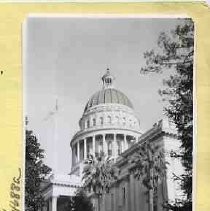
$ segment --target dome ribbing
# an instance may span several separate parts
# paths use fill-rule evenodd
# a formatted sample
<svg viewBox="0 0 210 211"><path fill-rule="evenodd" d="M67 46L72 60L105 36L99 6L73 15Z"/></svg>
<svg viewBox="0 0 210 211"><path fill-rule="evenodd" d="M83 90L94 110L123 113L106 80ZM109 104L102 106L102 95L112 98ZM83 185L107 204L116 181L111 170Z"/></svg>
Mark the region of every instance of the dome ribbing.
<svg viewBox="0 0 210 211"><path fill-rule="evenodd" d="M126 95L124 94L120 91L116 89L112 88L105 88L107 89L103 89L95 93L89 100L85 107L85 108L84 112L88 110L90 108L97 105L102 104L108 104L110 103L115 104L119 104L127 106L133 109L133 105L132 104Z"/></svg>

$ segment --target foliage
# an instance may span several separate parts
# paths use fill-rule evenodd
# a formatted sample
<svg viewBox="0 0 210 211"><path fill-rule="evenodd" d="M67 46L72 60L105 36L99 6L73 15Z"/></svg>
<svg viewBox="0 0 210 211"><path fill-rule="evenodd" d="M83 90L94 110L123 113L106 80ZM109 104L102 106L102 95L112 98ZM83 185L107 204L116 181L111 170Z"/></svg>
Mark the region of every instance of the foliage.
<svg viewBox="0 0 210 211"><path fill-rule="evenodd" d="M95 193L98 198L98 208L100 211L100 198L105 192L109 192L109 190L112 184L116 181L117 177L117 173L118 173L116 168L114 165L114 160L109 157L104 157L106 156L102 153L98 154L100 155L93 157L95 156L91 155L90 154L89 159L85 160L85 164L83 172L83 180L84 184L83 185L84 189Z"/></svg>
<svg viewBox="0 0 210 211"><path fill-rule="evenodd" d="M139 146L138 150L132 157L131 161L134 165L133 169L134 171L134 176L148 189L149 193L149 205L150 211L154 210L154 204L155 192L157 189L160 183L165 179L166 171L166 164L164 157L164 153L160 146L154 143L144 143Z"/></svg>
<svg viewBox="0 0 210 211"><path fill-rule="evenodd" d="M32 131L26 130L25 133L26 143L25 164L25 209L28 211L37 211L42 207L44 202L40 191L41 185L42 182L45 178L51 171L51 170L48 166L43 163L44 154L44 150L40 148L40 145L35 135L34 135Z"/></svg>
<svg viewBox="0 0 210 211"><path fill-rule="evenodd" d="M145 143L141 145L140 145L137 152L133 155L131 162L132 163L134 163L134 176L144 184L148 189L152 189L158 186L158 185L161 181L164 176L165 178L166 168L166 163L164 157L164 153L162 149L161 150L159 146L154 146L150 143ZM153 182L151 184L150 180L151 181ZM151 172L152 170L152 174L151 176Z"/></svg>
<svg viewBox="0 0 210 211"><path fill-rule="evenodd" d="M117 178L117 170L114 166L114 160L109 157L105 157L102 153L100 155L95 157L91 155L90 156L85 162L84 170L83 171L83 175L84 187L88 189L89 190L93 190L94 193L101 194L105 192L108 192L112 184Z"/></svg>
<svg viewBox="0 0 210 211"><path fill-rule="evenodd" d="M192 196L192 168L193 134L193 66L194 44L194 26L191 19L185 19L184 23L180 24L169 34L161 33L158 40L158 51L156 52L152 50L144 54L146 61L146 67L141 69L141 73L160 73L164 71L171 71L171 74L169 78L164 80L165 89L160 91L160 93L168 104L165 109L166 112L170 120L174 122L178 131L178 136L181 141L181 152L175 156L180 157L186 172L180 177L181 187L186 196L187 199L174 206L175 211L179 207L181 207L185 210L191 210Z"/></svg>
<svg viewBox="0 0 210 211"><path fill-rule="evenodd" d="M70 200L69 201L68 210L71 211L93 211L93 206L89 197L87 197L86 193L81 189L79 189L75 196Z"/></svg>

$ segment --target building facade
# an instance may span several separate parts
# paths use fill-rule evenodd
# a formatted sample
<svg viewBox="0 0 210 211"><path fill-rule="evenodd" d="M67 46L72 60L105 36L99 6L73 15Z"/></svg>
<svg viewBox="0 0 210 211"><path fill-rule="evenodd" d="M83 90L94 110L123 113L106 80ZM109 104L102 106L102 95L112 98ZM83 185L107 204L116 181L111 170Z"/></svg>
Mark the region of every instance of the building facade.
<svg viewBox="0 0 210 211"><path fill-rule="evenodd" d="M112 186L109 193L103 195L100 201L100 205L97 204L97 199L93 197L92 200L96 211L149 211L149 192L145 187L134 175L133 166L130 161L132 157L137 151L139 145L146 142L152 144L159 144L164 151L165 160L168 164L165 178L162 179L157 188L154 201L154 211L163 211L163 204L167 201L173 201L177 198L183 197L178 185L173 179L174 173L178 176L183 173L183 169L181 163L178 159L174 159L171 154L178 151L180 147L180 143L176 136L176 132L173 126L167 120L162 120L155 124L149 131L142 133L140 127L140 122L136 114L133 106L131 102L125 94L115 88L113 83L114 79L107 68L107 71L102 78L102 89L95 93L88 101L86 105L82 116L79 122L80 129L73 137L70 142L70 146L72 151L72 166L70 174L63 179L58 178L54 175L43 190L43 194L48 202L48 206L44 209L51 211L61 211L66 209L57 203L64 196L73 196L77 188L82 186L82 176L83 164L90 154L97 156L101 152L115 159L115 164L120 170L119 180Z"/></svg>
<svg viewBox="0 0 210 211"><path fill-rule="evenodd" d="M173 176L174 174L178 176L183 173L183 169L180 160L175 159L170 153L177 153L180 147L180 142L177 140L176 133L172 127L168 123L168 121L161 120L152 126L153 127L145 133L141 135L136 143L135 143L122 153L116 160L115 164L119 170L120 174L119 173L118 180L111 186L109 193L105 193L105 195L101 196L100 205L98 205L97 198L94 198L94 202L95 210L106 211L150 211L149 206L149 191L135 175L134 165L130 162L135 153L138 153L138 146L146 142L148 142L153 145L160 145L164 150L164 157L166 162L168 163L166 172L165 177L161 178L154 194L154 211L164 211L164 205L168 202L173 202L177 199L181 199L184 197L180 189L178 182L174 181Z"/></svg>

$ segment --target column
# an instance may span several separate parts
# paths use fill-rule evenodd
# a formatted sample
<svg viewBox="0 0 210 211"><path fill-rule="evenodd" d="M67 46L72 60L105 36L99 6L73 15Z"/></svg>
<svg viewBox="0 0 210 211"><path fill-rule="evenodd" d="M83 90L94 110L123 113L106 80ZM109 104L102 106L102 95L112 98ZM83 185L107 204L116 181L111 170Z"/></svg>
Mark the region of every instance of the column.
<svg viewBox="0 0 210 211"><path fill-rule="evenodd" d="M125 149L123 150L127 150L128 149L128 145L125 133L124 136L124 143Z"/></svg>
<svg viewBox="0 0 210 211"><path fill-rule="evenodd" d="M95 136L94 134L92 139L93 153L94 158L95 156Z"/></svg>
<svg viewBox="0 0 210 211"><path fill-rule="evenodd" d="M85 138L84 141L84 160L88 159L87 158L87 138Z"/></svg>
<svg viewBox="0 0 210 211"><path fill-rule="evenodd" d="M80 141L78 141L77 144L77 161L80 162Z"/></svg>
<svg viewBox="0 0 210 211"><path fill-rule="evenodd" d="M105 138L105 134L101 135L103 136L103 151L106 157L108 155L108 151L107 144Z"/></svg>
<svg viewBox="0 0 210 211"><path fill-rule="evenodd" d="M118 152L117 154L118 150L116 136L116 134L114 134L113 147L113 152L114 150L113 155L114 157L118 157L117 156Z"/></svg>
<svg viewBox="0 0 210 211"><path fill-rule="evenodd" d="M57 196L52 196L52 211L57 211Z"/></svg>

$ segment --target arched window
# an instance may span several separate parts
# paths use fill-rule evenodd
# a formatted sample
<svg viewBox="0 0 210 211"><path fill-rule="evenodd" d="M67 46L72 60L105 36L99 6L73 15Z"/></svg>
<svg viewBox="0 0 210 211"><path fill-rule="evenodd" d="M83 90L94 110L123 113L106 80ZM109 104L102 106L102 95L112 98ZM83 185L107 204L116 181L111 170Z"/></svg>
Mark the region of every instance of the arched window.
<svg viewBox="0 0 210 211"><path fill-rule="evenodd" d="M99 154L103 152L103 141L101 139L99 142Z"/></svg>
<svg viewBox="0 0 210 211"><path fill-rule="evenodd" d="M94 117L93 122L93 126L96 126L96 119Z"/></svg>
<svg viewBox="0 0 210 211"><path fill-rule="evenodd" d="M100 124L103 125L103 117L100 117Z"/></svg>

